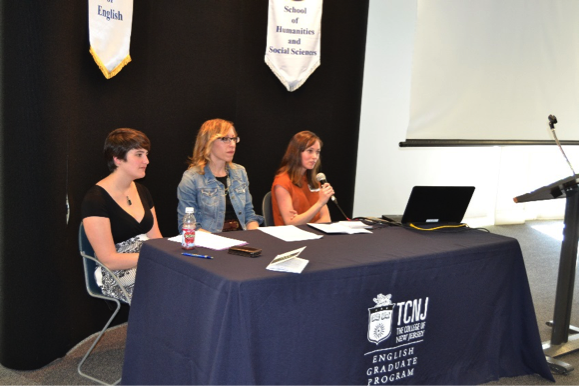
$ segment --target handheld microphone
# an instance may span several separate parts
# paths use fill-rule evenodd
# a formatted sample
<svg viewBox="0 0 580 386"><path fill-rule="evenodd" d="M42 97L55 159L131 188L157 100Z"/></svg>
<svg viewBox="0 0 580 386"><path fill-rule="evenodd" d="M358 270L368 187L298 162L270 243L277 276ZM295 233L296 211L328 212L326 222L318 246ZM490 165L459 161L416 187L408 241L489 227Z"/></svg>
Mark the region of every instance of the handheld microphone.
<svg viewBox="0 0 580 386"><path fill-rule="evenodd" d="M331 199L335 204L340 211L342 215L346 218L346 220L350 221L350 218L348 218L342 209L339 205L337 200L335 196L333 196L335 195L331 196ZM316 176L316 178L320 183L322 185L326 183L327 183L326 177L324 173L318 173Z"/></svg>
<svg viewBox="0 0 580 386"><path fill-rule="evenodd" d="M554 125L558 122L556 117L553 115L549 115L548 117L549 125L552 134L557 145L562 153L572 172L572 175L576 175L576 174L561 145L556 135L555 129Z"/></svg>
<svg viewBox="0 0 580 386"><path fill-rule="evenodd" d="M318 173L316 176L316 178L320 183L322 185L326 183L327 183L326 177L324 173ZM330 197L333 202L336 202L336 198L334 195Z"/></svg>

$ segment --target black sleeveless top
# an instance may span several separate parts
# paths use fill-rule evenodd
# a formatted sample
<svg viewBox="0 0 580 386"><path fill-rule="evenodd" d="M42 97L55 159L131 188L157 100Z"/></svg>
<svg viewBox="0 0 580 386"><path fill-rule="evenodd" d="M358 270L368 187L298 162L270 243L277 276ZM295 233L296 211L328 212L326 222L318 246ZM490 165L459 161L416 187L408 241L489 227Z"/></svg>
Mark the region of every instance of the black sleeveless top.
<svg viewBox="0 0 580 386"><path fill-rule="evenodd" d="M140 184L136 183L137 190L145 211L143 219L139 222L116 203L106 190L96 184L87 192L83 200L81 208L81 214L83 219L87 217L102 217L109 218L114 242L116 244L127 240L138 235L146 233L152 229L154 222L153 216L151 210L154 206L153 200L151 195L147 188Z"/></svg>

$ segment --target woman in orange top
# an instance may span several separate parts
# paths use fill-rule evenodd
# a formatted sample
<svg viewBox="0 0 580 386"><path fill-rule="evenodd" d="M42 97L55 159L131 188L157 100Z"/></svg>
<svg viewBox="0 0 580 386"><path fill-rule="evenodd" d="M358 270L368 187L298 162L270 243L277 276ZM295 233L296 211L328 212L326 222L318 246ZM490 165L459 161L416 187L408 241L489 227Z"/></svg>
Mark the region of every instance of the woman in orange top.
<svg viewBox="0 0 580 386"><path fill-rule="evenodd" d="M316 178L320 165L320 154L322 142L317 135L309 131L302 131L292 137L272 185L272 206L275 225L299 225L309 223L331 222L327 201L335 194L333 188L327 183L320 185Z"/></svg>

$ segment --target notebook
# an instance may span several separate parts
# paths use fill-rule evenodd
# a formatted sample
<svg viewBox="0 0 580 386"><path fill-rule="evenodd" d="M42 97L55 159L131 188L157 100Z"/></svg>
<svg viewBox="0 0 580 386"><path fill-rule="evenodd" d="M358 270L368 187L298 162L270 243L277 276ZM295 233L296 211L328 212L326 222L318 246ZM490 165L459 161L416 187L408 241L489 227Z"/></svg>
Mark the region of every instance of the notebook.
<svg viewBox="0 0 580 386"><path fill-rule="evenodd" d="M468 186L415 186L412 190L403 215L401 222L405 224L413 223L418 224L458 224L462 221L474 191L476 187Z"/></svg>

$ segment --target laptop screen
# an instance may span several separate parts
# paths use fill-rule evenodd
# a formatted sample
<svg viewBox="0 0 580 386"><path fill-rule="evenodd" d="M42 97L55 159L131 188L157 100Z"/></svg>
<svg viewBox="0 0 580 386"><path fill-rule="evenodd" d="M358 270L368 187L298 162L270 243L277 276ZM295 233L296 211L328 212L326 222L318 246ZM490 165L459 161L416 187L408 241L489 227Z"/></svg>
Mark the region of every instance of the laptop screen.
<svg viewBox="0 0 580 386"><path fill-rule="evenodd" d="M408 201L401 221L403 224L416 223L449 223L460 224L469 204L475 188L471 186L415 186L412 191Z"/></svg>

